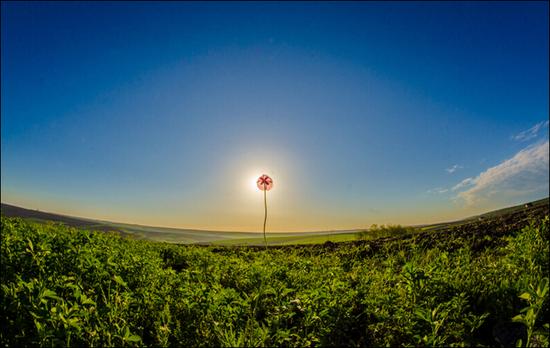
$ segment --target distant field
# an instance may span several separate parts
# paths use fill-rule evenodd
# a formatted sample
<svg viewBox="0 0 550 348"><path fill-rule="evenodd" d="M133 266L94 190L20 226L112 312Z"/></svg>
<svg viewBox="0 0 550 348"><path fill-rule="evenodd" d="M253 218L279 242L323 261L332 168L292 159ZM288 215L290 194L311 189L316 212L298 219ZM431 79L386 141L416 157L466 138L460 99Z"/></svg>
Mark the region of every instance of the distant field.
<svg viewBox="0 0 550 348"><path fill-rule="evenodd" d="M108 232L113 232L136 239L179 244L203 244L226 245L263 245L264 241L262 233L197 230L159 227L111 222L55 214L22 208L2 203L1 208L3 215L10 217L21 217L34 222L44 222L49 221L62 223L68 226L91 230L96 230ZM331 231L288 233L267 233L268 245L309 244L315 244L329 242L343 242L357 239L357 233L362 230L350 230L346 231ZM418 231L436 231L443 230L451 226L456 227L465 224L486 219L493 219L526 209L523 204L502 209L471 217L463 220L426 225L416 226ZM529 203L531 210L543 206L548 206L550 199L547 198Z"/></svg>
<svg viewBox="0 0 550 348"><path fill-rule="evenodd" d="M318 244L328 242L339 242L355 240L357 239L357 233L354 232L350 233L337 233L313 235L303 235L297 236L289 235L281 236L267 235L267 241L269 245L307 244ZM211 243L217 245L263 245L264 241L263 236L259 238L244 238L234 239L218 240Z"/></svg>
<svg viewBox="0 0 550 348"><path fill-rule="evenodd" d="M27 209L2 203L1 208L3 215L10 217L21 217L34 222L53 222L62 223L68 226L91 230L96 230L108 232L114 232L134 239L181 244L222 244L226 245L241 244L248 245L263 244L263 234L256 232L238 232L183 229L147 226L112 222L73 217ZM355 231L324 231L318 232L274 233L268 233L269 242L274 244L289 243L293 241L301 243L323 243L328 240L326 236L332 241L350 240ZM349 234L348 238L335 237L340 234Z"/></svg>

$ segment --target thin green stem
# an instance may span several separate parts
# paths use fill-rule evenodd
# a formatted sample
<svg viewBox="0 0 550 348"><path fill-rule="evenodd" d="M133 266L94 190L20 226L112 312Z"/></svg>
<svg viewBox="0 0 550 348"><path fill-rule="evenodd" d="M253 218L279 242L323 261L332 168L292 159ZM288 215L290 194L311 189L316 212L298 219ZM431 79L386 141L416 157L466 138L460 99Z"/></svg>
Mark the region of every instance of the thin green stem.
<svg viewBox="0 0 550 348"><path fill-rule="evenodd" d="M267 211L267 207L266 192L267 191L264 186L264 222L263 226L264 242L267 250L267 242L266 235L265 231L266 231Z"/></svg>

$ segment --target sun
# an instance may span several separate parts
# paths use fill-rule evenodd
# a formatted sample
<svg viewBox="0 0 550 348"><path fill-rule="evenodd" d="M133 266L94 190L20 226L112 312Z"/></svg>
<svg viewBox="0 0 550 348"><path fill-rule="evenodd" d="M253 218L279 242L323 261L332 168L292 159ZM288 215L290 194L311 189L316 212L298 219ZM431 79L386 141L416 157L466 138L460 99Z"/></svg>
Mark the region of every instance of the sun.
<svg viewBox="0 0 550 348"><path fill-rule="evenodd" d="M258 179L264 174L268 172L266 171L254 171L255 174L249 177L248 178L246 182L246 186L249 188L254 191L258 191L259 190L257 184Z"/></svg>
<svg viewBox="0 0 550 348"><path fill-rule="evenodd" d="M260 174L256 175L255 175L251 177L250 176L249 183L249 187L254 190L257 190L257 183L256 185L258 178L262 175Z"/></svg>

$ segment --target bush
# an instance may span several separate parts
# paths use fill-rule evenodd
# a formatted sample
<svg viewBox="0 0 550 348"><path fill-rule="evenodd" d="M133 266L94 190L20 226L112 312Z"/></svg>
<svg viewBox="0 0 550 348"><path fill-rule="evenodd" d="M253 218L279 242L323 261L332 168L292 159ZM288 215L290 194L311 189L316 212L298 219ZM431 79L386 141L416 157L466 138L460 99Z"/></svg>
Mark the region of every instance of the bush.
<svg viewBox="0 0 550 348"><path fill-rule="evenodd" d="M379 225L373 224L368 230L362 231L357 233L357 238L361 240L368 240L381 238L392 237L396 237L414 233L418 231L413 227L406 227L399 225Z"/></svg>

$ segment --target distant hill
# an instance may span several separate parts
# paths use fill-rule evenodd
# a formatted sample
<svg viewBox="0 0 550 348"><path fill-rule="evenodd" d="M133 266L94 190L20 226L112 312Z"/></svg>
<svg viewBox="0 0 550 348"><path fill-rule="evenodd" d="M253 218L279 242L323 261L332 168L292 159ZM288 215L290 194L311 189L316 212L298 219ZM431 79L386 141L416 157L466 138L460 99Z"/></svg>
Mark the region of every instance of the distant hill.
<svg viewBox="0 0 550 348"><path fill-rule="evenodd" d="M40 220L47 221L60 222L64 224L72 227L85 228L91 226L95 226L99 223L93 220L78 217L74 217L51 213L44 212L37 210L32 210L19 207L3 203L1 203L1 211L3 215L10 217L18 217L25 218L33 220Z"/></svg>
<svg viewBox="0 0 550 348"><path fill-rule="evenodd" d="M418 225L415 227L423 227L424 230L434 230L443 229L452 226L457 226L472 223L470 222L477 221L492 220L506 217L515 213L526 210L533 212L537 212L541 210L547 211L550 203L550 197L521 204L492 211L477 215L465 218L465 219L448 222L424 225Z"/></svg>
<svg viewBox="0 0 550 348"><path fill-rule="evenodd" d="M109 232L114 232L137 239L144 239L163 242L192 244L190 243L211 243L219 240L248 239L252 239L261 238L258 232L241 232L198 230L147 226L96 220L51 213L28 209L7 204L1 202L1 211L5 216L12 217L19 217L38 222L52 222L61 223L72 227ZM346 231L282 233L276 233L277 237L292 237L314 235L323 235L356 232L348 230ZM271 233L272 237L275 233Z"/></svg>

